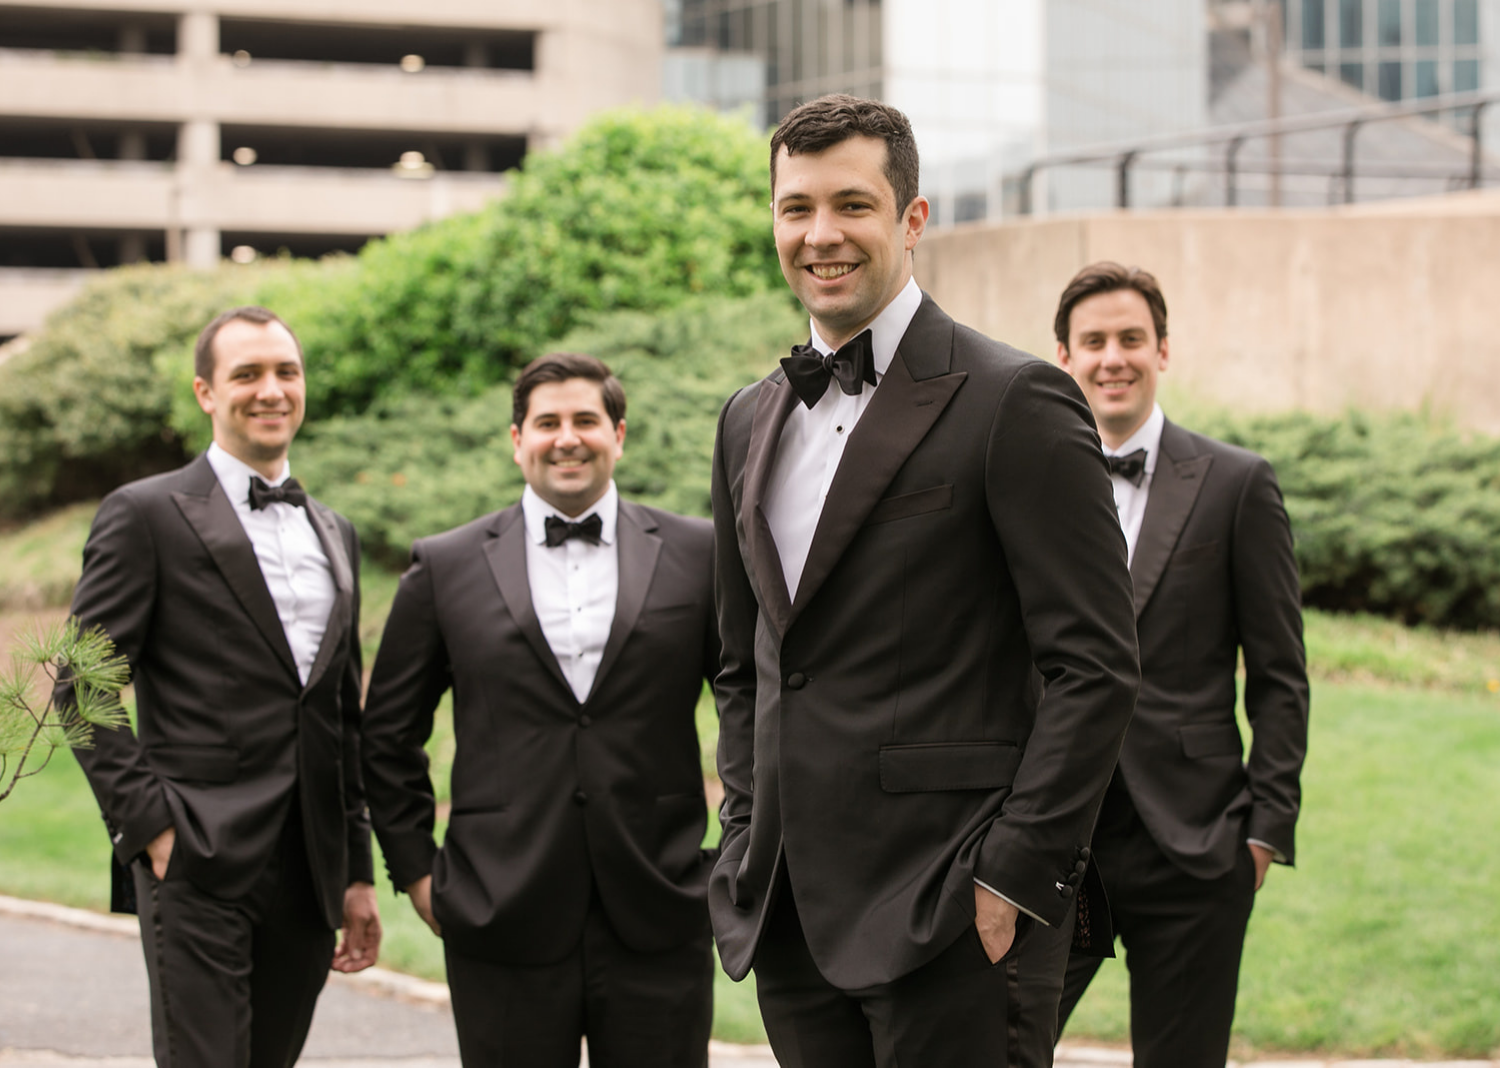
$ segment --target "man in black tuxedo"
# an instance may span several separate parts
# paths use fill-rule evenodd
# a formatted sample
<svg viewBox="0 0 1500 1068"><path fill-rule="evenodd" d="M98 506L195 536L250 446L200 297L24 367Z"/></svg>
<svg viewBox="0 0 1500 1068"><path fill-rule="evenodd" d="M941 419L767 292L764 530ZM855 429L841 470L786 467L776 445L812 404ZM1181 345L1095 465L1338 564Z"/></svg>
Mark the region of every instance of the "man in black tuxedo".
<svg viewBox="0 0 1500 1068"><path fill-rule="evenodd" d="M304 368L300 346L286 324L262 307L227 310L204 329L196 343L194 391L214 430L211 449L182 469L128 484L105 498L94 520L71 610L85 626L101 626L132 666L138 730L96 731L94 748L75 751L100 804L115 846L117 902L135 896L149 978L156 1061L169 1067L290 1066L297 1059L330 966L350 973L374 964L380 940L369 834L357 759L361 664L358 630L358 540L348 522L311 498L289 476L288 449L304 415Z"/></svg>
<svg viewBox="0 0 1500 1068"><path fill-rule="evenodd" d="M713 476L717 593L724 652L719 691L723 845L710 885L710 903L724 968L738 980L754 966L767 1034L784 1068L1006 1064L1019 1005L1012 949L1034 924L1061 924L1089 876L1088 838L1134 702L1138 669L1125 553L1091 416L1075 385L1058 369L953 323L912 281L912 256L928 216L911 128L902 113L873 101L832 95L794 109L772 138L772 222L784 277L811 315L812 338L768 377L733 396L721 415Z"/></svg>
<svg viewBox="0 0 1500 1068"><path fill-rule="evenodd" d="M1158 377L1168 366L1166 304L1150 273L1106 262L1084 268L1064 290L1055 319L1059 363L1077 380L1094 411L1110 465L1119 515L1130 549L1142 669L1140 697L1092 841L1130 972L1132 1039L1136 1068L1223 1068L1228 1050L1243 942L1255 895L1273 862L1292 864L1310 702L1302 637L1299 579L1290 528L1271 465L1254 454L1185 430L1165 418L1155 399ZM1100 961L1069 954L1064 929L1034 941L1022 963L1063 977L1059 1032L1098 968ZM1244 705L1254 739L1246 760L1236 722L1236 667L1242 653L1245 671Z"/></svg>
<svg viewBox="0 0 1500 1068"><path fill-rule="evenodd" d="M712 1013L712 946L704 890L713 855L701 849L707 815L694 709L719 660L711 581L712 525L619 499L611 476L625 439L625 392L606 366L590 356L554 353L529 364L514 387L512 439L527 485L520 503L415 544L393 605L372 678L364 725L366 774L373 820L393 881L443 941L461 1053L466 1066L576 1067L585 1035L591 1064L613 1068L704 1068ZM436 807L424 752L438 700L452 688L455 743L449 824L441 849L432 840Z"/></svg>

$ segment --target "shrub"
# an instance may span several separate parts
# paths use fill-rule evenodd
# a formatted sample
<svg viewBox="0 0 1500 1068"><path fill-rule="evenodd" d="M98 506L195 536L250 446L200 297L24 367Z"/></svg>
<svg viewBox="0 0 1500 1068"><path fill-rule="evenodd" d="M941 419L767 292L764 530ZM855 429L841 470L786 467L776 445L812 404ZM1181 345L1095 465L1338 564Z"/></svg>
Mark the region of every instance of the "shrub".
<svg viewBox="0 0 1500 1068"><path fill-rule="evenodd" d="M1295 412L1250 418L1215 417L1198 424L1206 433L1263 454L1275 467L1293 527L1305 605L1331 610L1372 612L1418 623L1467 628L1500 627L1500 440L1460 432L1411 413L1373 415L1351 412L1337 418Z"/></svg>
<svg viewBox="0 0 1500 1068"><path fill-rule="evenodd" d="M197 273L174 267L147 265L109 271L94 278L79 296L49 317L45 328L29 349L0 365L0 516L22 516L44 503L57 503L97 496L126 480L180 464L186 456L180 438L168 423L172 387L155 366L161 352L185 354L198 331L219 309L248 299L259 272L238 270Z"/></svg>
<svg viewBox="0 0 1500 1068"><path fill-rule="evenodd" d="M764 374L789 344L805 333L805 320L785 295L777 293L734 301L698 300L657 316L629 312L609 314L566 338L557 349L593 353L608 362L627 389L626 452L615 474L623 496L678 512L708 515L712 445L719 409L732 391ZM364 415L331 419L309 429L294 451L294 470L317 496L353 520L370 555L391 566L403 566L413 539L449 528L518 500L524 483L512 457L510 386L494 386L474 398L409 398L380 402Z"/></svg>

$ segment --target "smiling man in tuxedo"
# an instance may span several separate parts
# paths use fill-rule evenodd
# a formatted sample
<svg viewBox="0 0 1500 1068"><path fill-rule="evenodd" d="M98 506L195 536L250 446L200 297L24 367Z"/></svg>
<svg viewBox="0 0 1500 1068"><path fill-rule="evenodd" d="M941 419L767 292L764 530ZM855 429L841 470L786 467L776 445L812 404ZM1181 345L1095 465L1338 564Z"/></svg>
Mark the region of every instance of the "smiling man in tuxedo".
<svg viewBox="0 0 1500 1068"><path fill-rule="evenodd" d="M289 475L288 450L304 415L305 383L301 348L287 325L263 307L225 311L203 330L196 345L194 391L214 430L210 450L180 470L131 483L106 496L94 520L72 609L84 626L101 626L132 666L138 730L96 731L94 748L75 750L99 802L114 844L119 904L132 895L139 911L150 989L155 1057L164 1068L286 1068L296 1061L329 968L351 972L373 965L380 945L369 834L357 754L361 680L357 538L348 522L308 496Z"/></svg>
<svg viewBox="0 0 1500 1068"><path fill-rule="evenodd" d="M1157 383L1169 362L1166 303L1152 274L1104 261L1080 270L1064 291L1055 318L1058 360L1077 380L1097 418L1130 557L1142 666L1141 694L1092 841L1130 972L1132 1041L1137 1068L1223 1068L1228 1050L1243 942L1253 902L1273 862L1292 864L1309 707L1300 607L1300 584L1290 528L1274 473L1264 458L1188 431L1167 420L1156 401ZM1064 976L1059 1031L1099 967L1098 959L1069 954L1065 928L1041 936L1026 949L1022 967ZM1254 739L1246 760L1235 715L1237 662L1242 653L1245 672L1244 706Z"/></svg>
<svg viewBox="0 0 1500 1068"><path fill-rule="evenodd" d="M899 111L874 101L832 95L794 109L771 140L773 229L784 278L810 314L812 337L767 378L735 394L721 413L712 484L723 669L716 683L721 713L722 853L709 888L716 935L727 973L739 980L754 966L766 1032L784 1068L944 1067L1007 1063L1020 1000L1013 951L1035 924L1061 924L1090 881L1088 839L1135 697L1138 667L1125 552L1091 415L1075 384L1059 369L957 325L912 280L913 253L928 217L911 126ZM1099 901L1093 934L1108 926Z"/></svg>
<svg viewBox="0 0 1500 1068"><path fill-rule="evenodd" d="M511 437L527 485L519 503L415 544L393 605L372 678L365 720L366 772L374 824L394 883L443 941L460 1048L465 1065L575 1068L586 1035L591 1064L608 1068L705 1068L712 1011L712 947L704 890L713 854L701 849L707 814L695 719L697 701L719 660L711 591L712 525L620 499L612 475L625 441L625 394L605 364L587 355L552 354L528 364L515 385ZM424 752L438 700L453 690L454 753L449 824L441 849L432 840L436 808Z"/></svg>

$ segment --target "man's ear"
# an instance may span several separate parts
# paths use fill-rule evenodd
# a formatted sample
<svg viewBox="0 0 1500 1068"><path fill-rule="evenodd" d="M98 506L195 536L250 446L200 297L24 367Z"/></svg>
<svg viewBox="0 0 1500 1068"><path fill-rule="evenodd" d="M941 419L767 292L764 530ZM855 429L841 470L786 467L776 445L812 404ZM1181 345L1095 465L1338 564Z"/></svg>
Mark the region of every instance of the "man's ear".
<svg viewBox="0 0 1500 1068"><path fill-rule="evenodd" d="M1168 369L1169 357L1169 350L1168 339L1162 338L1159 344L1159 370L1164 372Z"/></svg>
<svg viewBox="0 0 1500 1068"><path fill-rule="evenodd" d="M210 384L200 377L195 376L192 385L195 397L201 409L207 414L212 415L214 411L214 400Z"/></svg>
<svg viewBox="0 0 1500 1068"><path fill-rule="evenodd" d="M510 429L510 434L513 445L513 460L519 465L521 464L520 451L520 447L521 435L519 427L515 424L511 424Z"/></svg>
<svg viewBox="0 0 1500 1068"><path fill-rule="evenodd" d="M1065 342L1058 342L1056 349L1057 362L1062 369L1071 373L1070 360L1070 353Z"/></svg>
<svg viewBox="0 0 1500 1068"><path fill-rule="evenodd" d="M908 206L904 215L905 233L905 248L908 252L915 247L923 235L930 213L930 204L926 197L916 196Z"/></svg>

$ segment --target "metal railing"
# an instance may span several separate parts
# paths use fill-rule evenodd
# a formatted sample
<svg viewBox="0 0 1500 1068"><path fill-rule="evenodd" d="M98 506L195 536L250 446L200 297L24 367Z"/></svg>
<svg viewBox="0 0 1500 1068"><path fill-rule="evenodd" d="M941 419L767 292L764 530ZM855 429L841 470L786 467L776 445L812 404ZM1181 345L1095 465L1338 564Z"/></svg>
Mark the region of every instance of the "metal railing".
<svg viewBox="0 0 1500 1068"><path fill-rule="evenodd" d="M1239 154L1246 141L1314 131L1343 128L1339 169L1330 172L1326 165L1314 172L1308 160L1253 169L1262 173L1321 173L1340 180L1343 203L1353 203L1357 169L1356 142L1359 132L1371 123L1468 110L1470 151L1466 188L1479 188L1484 180L1483 113L1490 104L1500 103L1500 90L1484 90L1280 118L1254 121L1102 145L1039 157L1019 173L1020 215L1033 214L1033 187L1038 172L1061 167L1109 164L1115 168L1115 208L1125 209L1131 207L1131 176L1144 155L1170 150L1225 145L1222 163L1190 165L1175 161L1164 165L1175 170L1202 169L1224 172L1226 204L1233 206L1238 202L1240 176L1250 170L1239 163ZM1387 177L1431 177L1431 174L1392 174L1387 166L1381 167Z"/></svg>

